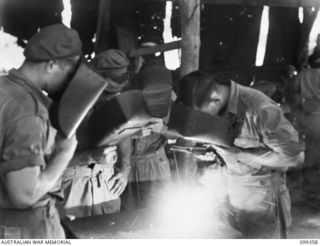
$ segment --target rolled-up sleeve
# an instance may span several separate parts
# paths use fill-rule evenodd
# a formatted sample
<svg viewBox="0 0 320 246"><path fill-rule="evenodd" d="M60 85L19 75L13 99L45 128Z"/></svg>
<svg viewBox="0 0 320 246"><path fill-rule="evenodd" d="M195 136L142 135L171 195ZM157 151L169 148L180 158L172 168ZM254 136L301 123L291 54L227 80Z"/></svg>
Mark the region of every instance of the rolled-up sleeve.
<svg viewBox="0 0 320 246"><path fill-rule="evenodd" d="M18 170L26 167L39 166L42 168L45 167L45 163L44 152L46 145L46 141L47 125L45 121L41 118L37 116L31 115L26 115L18 118L8 124L6 128L5 135L5 141L2 150L3 150L1 163L0 164L0 172L5 173L11 171Z"/></svg>
<svg viewBox="0 0 320 246"><path fill-rule="evenodd" d="M292 156L298 155L301 151L304 151L304 144L299 140L299 136L297 132L292 125L283 115L281 111L278 106L274 105L269 105L271 106L266 106L261 109L259 116L260 129L261 131L264 144L276 152L280 153L285 155Z"/></svg>

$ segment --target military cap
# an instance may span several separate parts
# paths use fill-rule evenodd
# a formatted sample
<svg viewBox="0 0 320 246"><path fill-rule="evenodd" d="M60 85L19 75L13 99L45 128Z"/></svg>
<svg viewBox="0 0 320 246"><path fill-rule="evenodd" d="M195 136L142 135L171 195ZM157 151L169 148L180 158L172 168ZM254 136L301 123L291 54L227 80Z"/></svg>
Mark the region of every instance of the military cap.
<svg viewBox="0 0 320 246"><path fill-rule="evenodd" d="M128 85L128 72L129 60L125 54L119 50L115 49L109 49L99 53L92 59L91 64L99 74L100 73L103 77L111 79L108 84L105 90L114 93L121 91L124 87Z"/></svg>
<svg viewBox="0 0 320 246"><path fill-rule="evenodd" d="M30 39L25 48L24 53L25 57L32 61L46 61L52 59L57 59L66 58L82 54L82 44L79 36L77 32L73 29L71 29L62 24L54 24L43 28Z"/></svg>
<svg viewBox="0 0 320 246"><path fill-rule="evenodd" d="M116 49L109 49L99 53L92 59L91 63L95 68L97 71L108 77L112 79L119 77L128 72L129 60L125 54L121 51Z"/></svg>

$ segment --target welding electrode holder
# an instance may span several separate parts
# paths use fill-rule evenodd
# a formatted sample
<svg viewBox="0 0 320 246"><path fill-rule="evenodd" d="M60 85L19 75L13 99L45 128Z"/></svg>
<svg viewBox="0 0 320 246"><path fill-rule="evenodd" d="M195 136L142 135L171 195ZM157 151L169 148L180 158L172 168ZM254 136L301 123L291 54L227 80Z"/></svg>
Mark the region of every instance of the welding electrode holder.
<svg viewBox="0 0 320 246"><path fill-rule="evenodd" d="M190 153L198 155L203 155L207 153L214 153L220 166L225 166L226 164L224 160L214 147L210 146L200 146L188 147L176 145L174 145L170 147L170 151L177 152Z"/></svg>

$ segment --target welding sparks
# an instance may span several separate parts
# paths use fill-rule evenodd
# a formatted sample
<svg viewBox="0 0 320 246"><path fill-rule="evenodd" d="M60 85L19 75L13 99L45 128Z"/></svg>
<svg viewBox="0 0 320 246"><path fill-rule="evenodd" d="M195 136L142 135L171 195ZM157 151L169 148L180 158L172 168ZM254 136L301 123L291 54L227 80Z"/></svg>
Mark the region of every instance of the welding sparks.
<svg viewBox="0 0 320 246"><path fill-rule="evenodd" d="M209 168L211 169L206 169L199 179L197 184L181 184L166 192L159 201L157 211L160 211L156 220L162 229L162 234L167 237L194 238L217 238L222 237L222 231L225 233L228 227L230 234L230 238L233 237L234 233L226 221L227 213L225 206L225 202L227 191L225 182L221 170L218 168ZM226 237L224 233L223 237Z"/></svg>

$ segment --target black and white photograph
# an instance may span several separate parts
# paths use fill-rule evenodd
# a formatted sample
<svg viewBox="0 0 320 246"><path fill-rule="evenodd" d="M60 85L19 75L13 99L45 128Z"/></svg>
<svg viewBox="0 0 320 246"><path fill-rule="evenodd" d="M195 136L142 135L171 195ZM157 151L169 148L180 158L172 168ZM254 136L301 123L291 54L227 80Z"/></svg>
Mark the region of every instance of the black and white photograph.
<svg viewBox="0 0 320 246"><path fill-rule="evenodd" d="M116 243L138 245L154 243L176 245L224 243L247 245L268 242L273 244L318 245L320 235L320 0L0 0L0 244L77 245Z"/></svg>

